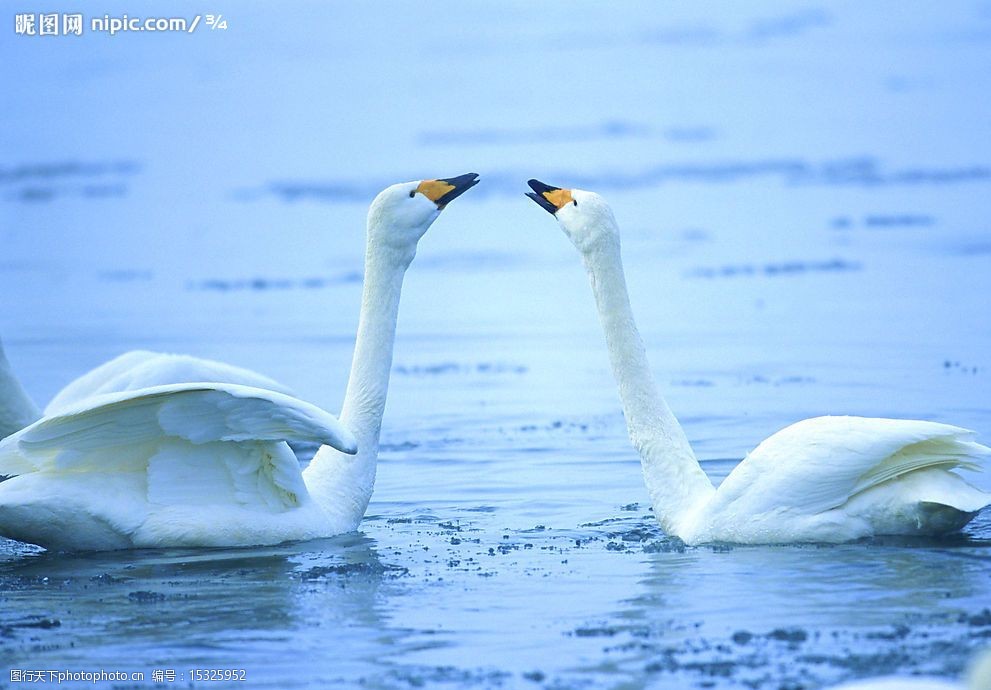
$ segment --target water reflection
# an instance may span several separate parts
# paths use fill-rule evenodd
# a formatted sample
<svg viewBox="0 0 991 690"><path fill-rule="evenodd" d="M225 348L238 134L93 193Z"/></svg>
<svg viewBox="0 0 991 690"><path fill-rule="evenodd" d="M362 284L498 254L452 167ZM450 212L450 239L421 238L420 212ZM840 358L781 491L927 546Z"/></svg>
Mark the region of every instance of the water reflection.
<svg viewBox="0 0 991 690"><path fill-rule="evenodd" d="M264 662L268 674L292 673L294 663L280 647L292 638L301 652L327 656L326 639L317 632L319 628L335 635L334 656L341 661L334 673L348 673L347 664L374 661L380 642L392 647L405 632L390 631L385 601L405 569L381 561L373 540L360 534L313 542L252 549L137 551L74 555L23 550L9 555L0 568L0 589L5 597L0 622L9 643L0 652L1 663L24 665L27 648L32 666L83 668L99 662L116 668L127 658L137 671L146 667L203 666L240 667L248 657L254 666ZM361 631L352 637L339 634L348 629ZM32 623L43 619L49 622L41 627Z"/></svg>
<svg viewBox="0 0 991 690"><path fill-rule="evenodd" d="M835 546L767 547L706 547L645 554L646 576L639 582L640 592L615 613L609 622L592 629L611 642L605 649L633 687L646 687L661 677L707 678L715 684L757 683L770 665L789 670L776 681L802 678L815 684L910 669L954 675L962 669L970 652L981 644L983 615L973 616L991 601L991 546L986 541L962 538L949 542L899 540Z"/></svg>
<svg viewBox="0 0 991 690"><path fill-rule="evenodd" d="M535 23L531 3L419 3L415 32L406 13L383 13L376 2L231 10L231 31L220 35L12 40L4 125L11 154L0 175L0 332L30 392L42 402L75 376L127 349L148 348L219 358L267 373L331 410L346 384L359 301L366 204L382 186L478 161L485 180L474 197L446 211L408 273L376 492L359 536L269 549L62 556L0 542L0 663L47 667L245 665L253 687L619 687L816 688L852 675L916 671L956 676L973 645L991 636L988 580L991 513L968 526L969 542L872 542L841 547L680 548L657 531L618 404L599 327L579 260L522 196L524 179L544 176L606 193L620 217L630 290L655 371L714 481L723 478L756 442L801 417L841 413L935 419L991 433L986 308L991 285L986 219L991 214L987 44L952 38L987 30L990 14L968 3L931 3L894 13L867 2L790 11L769 3L641 4L628 13L598 2ZM991 473L973 480L991 490Z"/></svg>

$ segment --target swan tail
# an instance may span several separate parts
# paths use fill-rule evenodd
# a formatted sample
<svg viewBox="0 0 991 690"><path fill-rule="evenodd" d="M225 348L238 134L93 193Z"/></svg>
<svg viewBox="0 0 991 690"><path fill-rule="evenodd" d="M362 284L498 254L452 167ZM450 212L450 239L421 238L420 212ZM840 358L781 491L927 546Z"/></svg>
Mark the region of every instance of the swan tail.
<svg viewBox="0 0 991 690"><path fill-rule="evenodd" d="M793 424L766 439L734 469L717 490L712 509L730 514L761 515L785 506L798 515L819 515L856 501L858 512L876 510L870 504L878 501L890 506L924 502L944 503L967 512L980 509L988 503L988 496L966 483L957 472L981 470L986 466L991 449L975 441L973 432L959 427L928 421L854 417L817 417Z"/></svg>
<svg viewBox="0 0 991 690"><path fill-rule="evenodd" d="M942 535L959 530L991 502L991 496L970 484L956 473L937 467L931 467L902 475L855 496L843 507L845 513L866 519L870 524L872 534L895 535Z"/></svg>
<svg viewBox="0 0 991 690"><path fill-rule="evenodd" d="M991 495L975 487L957 474L950 472L943 472L940 481L928 476L924 486L919 489L919 503L931 506L942 506L967 514L971 517L991 503Z"/></svg>
<svg viewBox="0 0 991 690"><path fill-rule="evenodd" d="M953 470L981 471L986 460L991 454L990 448L970 440L970 434L958 433L909 444L886 458L861 477L846 507L847 512L860 514L869 519L876 534L912 534L935 535L951 533L960 529L991 503L991 495L973 486Z"/></svg>
<svg viewBox="0 0 991 690"><path fill-rule="evenodd" d="M950 470L982 471L991 453L991 449L972 440L973 433L960 430L947 435L934 437L906 445L861 475L851 493L851 497L882 484L928 470L944 470L948 475ZM971 491L952 491L925 501L943 504L966 511L978 510L988 503L988 496L959 479L960 483L971 489ZM936 485L934 490L943 485Z"/></svg>

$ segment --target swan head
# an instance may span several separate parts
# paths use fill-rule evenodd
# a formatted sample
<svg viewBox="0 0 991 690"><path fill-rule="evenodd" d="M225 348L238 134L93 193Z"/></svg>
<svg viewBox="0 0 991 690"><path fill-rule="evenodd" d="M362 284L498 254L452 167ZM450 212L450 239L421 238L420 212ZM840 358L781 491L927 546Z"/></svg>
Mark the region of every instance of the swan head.
<svg viewBox="0 0 991 690"><path fill-rule="evenodd" d="M369 239L379 244L399 250L415 250L416 244L444 208L452 201L478 183L478 175L473 172L455 177L434 179L401 183L390 186L378 194L370 206L368 217Z"/></svg>
<svg viewBox="0 0 991 690"><path fill-rule="evenodd" d="M580 252L588 252L605 245L618 244L619 236L618 227L610 207L602 197L593 192L577 189L569 189L552 186L531 178L528 183L533 192L525 194L556 218L565 234Z"/></svg>

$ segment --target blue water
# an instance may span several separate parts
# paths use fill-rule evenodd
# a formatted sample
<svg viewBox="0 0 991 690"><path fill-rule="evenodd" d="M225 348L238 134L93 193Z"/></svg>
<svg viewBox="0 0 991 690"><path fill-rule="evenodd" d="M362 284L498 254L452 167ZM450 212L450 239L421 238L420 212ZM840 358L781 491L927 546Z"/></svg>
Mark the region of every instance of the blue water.
<svg viewBox="0 0 991 690"><path fill-rule="evenodd" d="M426 235L406 280L376 493L360 532L326 541L263 549L63 555L0 543L0 687L8 668L143 672L176 671L175 687L188 687L190 668L246 669L247 683L199 683L196 687L535 688L817 688L851 678L894 673L956 676L991 632L991 517L983 514L958 538L929 542L891 540L831 547L685 547L664 537L651 517L635 454L628 443L589 289L577 255L547 215L523 197L527 177L599 191L611 201L620 224L633 303L657 377L711 477L717 482L761 439L798 418L831 413L924 418L964 425L991 440L991 227L991 7L990 3L567 3L373 3L82 5L86 16L224 13L228 31L28 38L0 28L0 328L10 359L35 399L44 403L69 380L124 350L141 347L223 359L276 377L305 398L336 411L346 381L359 305L365 208L376 191L393 182L479 171L483 183L451 205ZM7 13L70 9L23 1Z"/></svg>

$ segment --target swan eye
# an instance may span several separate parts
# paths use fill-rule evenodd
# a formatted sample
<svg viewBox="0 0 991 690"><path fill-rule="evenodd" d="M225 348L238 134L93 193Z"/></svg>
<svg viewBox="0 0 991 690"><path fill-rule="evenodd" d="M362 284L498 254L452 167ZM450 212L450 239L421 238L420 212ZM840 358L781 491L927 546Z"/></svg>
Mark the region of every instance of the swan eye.
<svg viewBox="0 0 991 690"><path fill-rule="evenodd" d="M416 193L415 189L414 191L410 191L409 196L410 198L414 198Z"/></svg>
<svg viewBox="0 0 991 690"><path fill-rule="evenodd" d="M573 200L573 205L577 207L578 203L577 205L577 200Z"/></svg>

